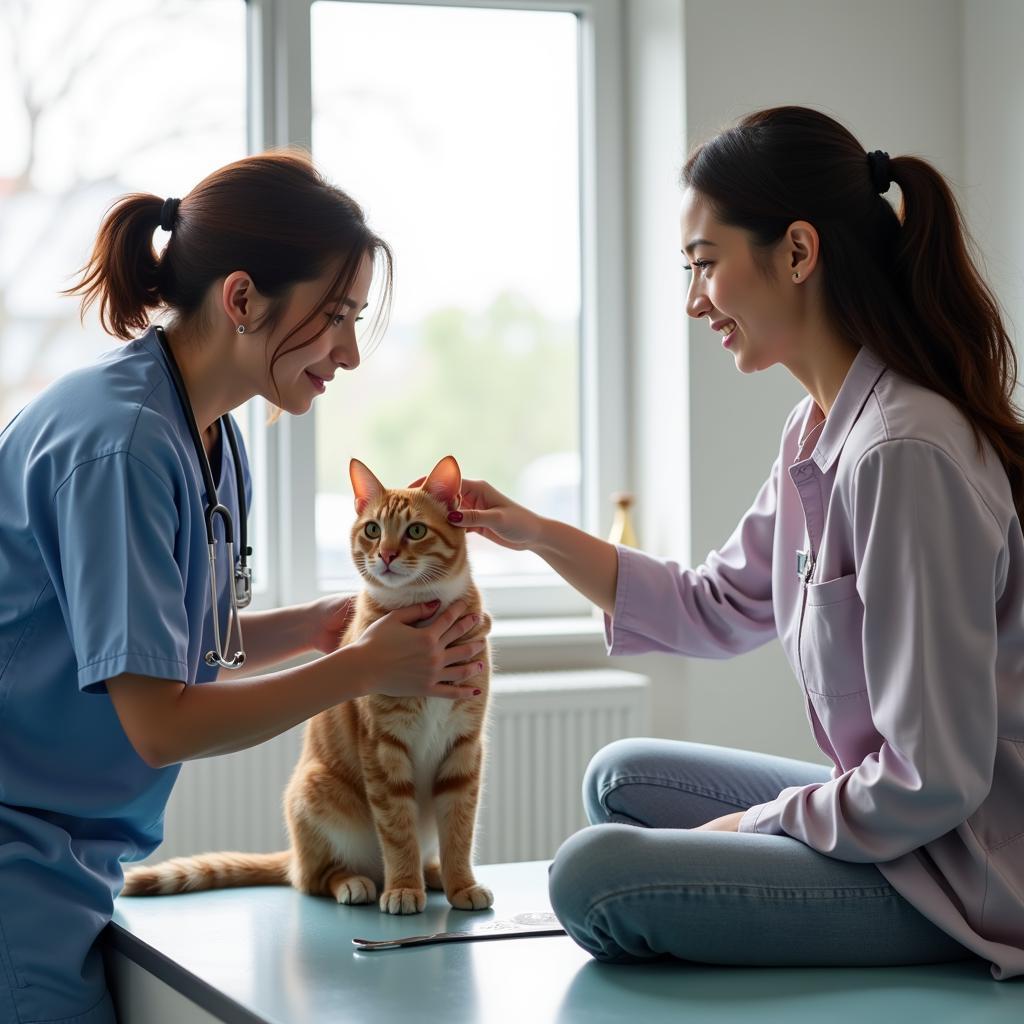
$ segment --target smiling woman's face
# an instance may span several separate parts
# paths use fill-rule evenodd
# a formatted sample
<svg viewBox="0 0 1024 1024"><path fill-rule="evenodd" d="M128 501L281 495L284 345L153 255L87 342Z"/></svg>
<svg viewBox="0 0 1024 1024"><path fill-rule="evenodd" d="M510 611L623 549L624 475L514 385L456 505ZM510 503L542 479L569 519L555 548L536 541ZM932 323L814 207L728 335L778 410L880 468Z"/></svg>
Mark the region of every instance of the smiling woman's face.
<svg viewBox="0 0 1024 1024"><path fill-rule="evenodd" d="M288 340L285 351L275 364L273 381L266 373L262 392L265 398L293 415L300 415L308 411L316 397L322 394L338 370L353 370L359 365L360 359L355 325L366 305L373 272L372 256L366 254L346 296L329 296L312 321ZM267 343L267 352L273 352L278 344L323 296L337 272L332 268L314 281L297 283L291 291L281 320L282 326ZM339 297L342 301L341 309L336 309Z"/></svg>
<svg viewBox="0 0 1024 1024"><path fill-rule="evenodd" d="M748 231L722 224L715 216L709 203L692 188L686 188L681 207L681 248L691 274L686 305L687 315L698 319L707 317L711 327L723 337L723 344L733 355L738 369L748 373L790 360L795 317L792 290L785 287L789 280L783 244L772 258L773 279L768 278L755 260Z"/></svg>

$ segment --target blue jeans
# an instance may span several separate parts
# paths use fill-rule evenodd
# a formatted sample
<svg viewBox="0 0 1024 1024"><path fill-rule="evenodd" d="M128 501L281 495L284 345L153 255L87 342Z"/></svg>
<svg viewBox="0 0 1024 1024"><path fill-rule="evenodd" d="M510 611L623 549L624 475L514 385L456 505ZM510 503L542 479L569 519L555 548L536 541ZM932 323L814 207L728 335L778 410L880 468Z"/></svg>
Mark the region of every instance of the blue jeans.
<svg viewBox="0 0 1024 1024"><path fill-rule="evenodd" d="M654 739L627 739L610 744L593 757L584 780L584 802L591 826L570 837L559 849L550 868L549 889L553 909L571 937L596 959L615 963L670 958L706 963L760 966L854 966L922 964L971 958L974 954L929 921L892 888L873 864L847 862L827 857L789 836L688 831L710 820L774 799L785 787L827 781L830 771L819 765L774 756L695 743Z"/></svg>

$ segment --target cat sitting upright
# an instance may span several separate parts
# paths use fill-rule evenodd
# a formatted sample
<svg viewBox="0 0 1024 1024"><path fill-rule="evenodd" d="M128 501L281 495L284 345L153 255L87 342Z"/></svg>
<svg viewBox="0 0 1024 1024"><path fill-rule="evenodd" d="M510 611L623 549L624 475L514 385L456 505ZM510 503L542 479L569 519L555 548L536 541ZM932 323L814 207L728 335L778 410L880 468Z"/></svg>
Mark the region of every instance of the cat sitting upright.
<svg viewBox="0 0 1024 1024"><path fill-rule="evenodd" d="M210 853L127 870L124 895L155 895L237 886L290 883L301 892L333 896L340 904L364 904L379 899L380 910L394 915L423 911L427 888L443 890L454 908L484 910L493 904L492 892L477 883L472 870L472 845L483 767L490 660L486 649L477 656L484 670L470 681L483 693L473 699L397 698L372 693L337 705L308 720L302 752L283 797L291 849L274 854ZM447 523L448 501L460 493L461 473L455 458L447 456L435 466L420 488L386 489L365 465L354 459L350 465L357 515L351 534L352 558L365 584L340 643L349 643L389 610L440 598L440 611L461 597L479 621L460 643L485 635L491 626L470 573L464 531Z"/></svg>

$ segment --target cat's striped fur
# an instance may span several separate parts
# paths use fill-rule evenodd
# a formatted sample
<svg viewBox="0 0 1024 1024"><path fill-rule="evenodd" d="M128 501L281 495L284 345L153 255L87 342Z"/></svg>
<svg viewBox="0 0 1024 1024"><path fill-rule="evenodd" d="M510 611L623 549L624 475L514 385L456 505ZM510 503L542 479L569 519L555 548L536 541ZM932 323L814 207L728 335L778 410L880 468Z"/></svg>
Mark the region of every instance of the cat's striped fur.
<svg viewBox="0 0 1024 1024"><path fill-rule="evenodd" d="M314 717L307 723L303 750L284 795L285 811L291 842L290 850L269 854L211 853L128 870L123 891L127 895L156 895L234 886L291 884L303 892L333 896L340 904L368 903L378 898L381 911L405 914L423 910L427 887L444 891L453 906L466 910L487 908L494 902L491 893L476 882L472 868L473 832L482 777L490 661L487 649L475 657L485 668L468 682L483 691L478 698L456 701L433 698L395 698L374 694L344 702ZM447 501L458 493L462 478L456 460L448 455L417 489L385 489L365 466L353 459L350 472L356 496L357 518L351 534L353 559L366 584L340 643L349 643L390 609L441 598L441 610L460 597L480 619L464 640L486 635L491 625L469 571L464 532L446 521ZM409 527L416 522L426 527L423 537L409 537Z"/></svg>

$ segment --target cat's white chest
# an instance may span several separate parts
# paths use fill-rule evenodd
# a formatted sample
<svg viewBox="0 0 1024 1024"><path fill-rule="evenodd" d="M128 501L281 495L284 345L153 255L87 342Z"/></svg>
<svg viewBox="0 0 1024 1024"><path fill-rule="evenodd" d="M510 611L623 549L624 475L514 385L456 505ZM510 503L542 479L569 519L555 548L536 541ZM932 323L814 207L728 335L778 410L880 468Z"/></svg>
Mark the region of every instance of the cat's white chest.
<svg viewBox="0 0 1024 1024"><path fill-rule="evenodd" d="M420 727L411 739L410 750L417 804L419 809L418 838L425 859L429 859L437 851L437 832L433 796L433 788L440 764L448 748L452 731L452 714L455 704L446 700L428 700L420 721Z"/></svg>
<svg viewBox="0 0 1024 1024"><path fill-rule="evenodd" d="M410 752L418 796L430 796L437 769L447 749L451 738L453 702L440 699L426 700L416 731L409 738Z"/></svg>

